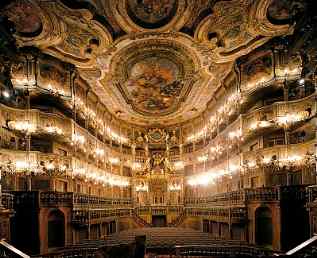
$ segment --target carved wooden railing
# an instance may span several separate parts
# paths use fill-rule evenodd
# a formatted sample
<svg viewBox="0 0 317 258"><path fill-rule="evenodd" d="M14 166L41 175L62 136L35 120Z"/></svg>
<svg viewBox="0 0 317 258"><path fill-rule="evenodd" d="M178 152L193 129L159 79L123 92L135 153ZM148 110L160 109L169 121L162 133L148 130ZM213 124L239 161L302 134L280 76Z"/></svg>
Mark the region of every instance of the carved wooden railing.
<svg viewBox="0 0 317 258"><path fill-rule="evenodd" d="M65 156L52 153L44 153L36 151L24 151L12 150L0 149L0 161L3 165L2 166L2 171L10 173L23 172L32 172L35 174L60 175L65 176L78 176L85 179L90 180L94 180L90 178L91 174L96 173L101 176L107 174L114 178L125 182L129 182L130 178L125 176L117 175L109 173L105 166L101 167L91 164L86 160L81 160L77 158L69 156Z"/></svg>
<svg viewBox="0 0 317 258"><path fill-rule="evenodd" d="M189 208L185 208L186 216L191 217L205 217L210 219L210 218L216 221L239 223L245 221L247 217L246 208L239 208L217 207L209 207L204 208L200 207L193 207Z"/></svg>
<svg viewBox="0 0 317 258"><path fill-rule="evenodd" d="M39 195L40 207L72 207L74 202L73 203L74 197L74 193L68 192L65 193L61 192L40 192Z"/></svg>
<svg viewBox="0 0 317 258"><path fill-rule="evenodd" d="M317 185L311 185L313 186L308 186L306 189L308 197L308 202L311 203L315 201L316 199L317 201Z"/></svg>
<svg viewBox="0 0 317 258"><path fill-rule="evenodd" d="M175 250L177 257L189 257L193 256L194 257L198 256L219 257L253 257L269 257L273 255L273 251L248 245L243 245L225 244L218 243L214 245L193 245L175 246Z"/></svg>
<svg viewBox="0 0 317 258"><path fill-rule="evenodd" d="M31 110L27 112L24 110L11 108L3 105L1 105L0 112L0 123L1 127L6 127L10 126L10 122L19 122L24 121L32 124L32 132L37 135L41 134L54 135L56 140L69 143L73 140L72 135L74 131L82 136L86 138L86 145L91 143L92 145L102 149L106 149L114 155L120 155L126 157L131 156L133 152L126 150L123 155L119 148L121 147L110 146L101 141L85 129L79 126L70 119L60 114L48 113L37 110ZM314 103L316 96L317 95L313 94L305 98L293 101L283 102L277 102L269 106L266 106L246 114L241 115L215 138L212 140L205 141L205 145L199 150L199 145L196 146L195 154L199 155L205 153L208 149L214 145L215 141L227 136L229 132L241 129L244 138L254 134L259 130L264 129L260 126L255 128L254 125L261 121L267 122L265 128L273 128L278 126L276 122L278 118L284 115L292 113L303 113L303 120L316 116L316 111ZM185 146L184 151L183 158L187 160L187 156L193 155L191 150L187 152L187 148ZM77 148L85 148L85 144L78 144ZM87 152L91 151L90 149L86 149ZM264 116L266 120L262 120Z"/></svg>
<svg viewBox="0 0 317 258"><path fill-rule="evenodd" d="M100 257L100 254L98 254L99 248L97 247L88 247L80 248L76 247L78 248L65 248L59 251L51 252L50 253L33 256L31 257L34 258L70 258L74 257L81 258L96 258Z"/></svg>
<svg viewBox="0 0 317 258"><path fill-rule="evenodd" d="M128 208L114 208L110 209L80 209L74 209L72 212L72 223L80 225L85 225L97 223L107 218L126 217L131 217L132 211L132 209Z"/></svg>
<svg viewBox="0 0 317 258"><path fill-rule="evenodd" d="M14 194L15 202L18 205L25 205L37 207L70 207L76 209L93 209L102 208L104 209L113 207L118 208L123 207L130 208L131 204L131 200L124 198L113 198L115 199L93 196L84 194L69 192L56 192L50 191L46 192L34 191L29 191L25 192L20 191L11 193Z"/></svg>
<svg viewBox="0 0 317 258"><path fill-rule="evenodd" d="M132 205L131 199L127 198L107 198L94 196L83 194L74 193L73 196L73 203L74 207L78 206L82 208L93 206L94 208L98 208L98 207L102 208L107 207L128 207Z"/></svg>
<svg viewBox="0 0 317 258"><path fill-rule="evenodd" d="M185 205L188 206L217 206L231 205L242 206L245 204L246 196L245 192L246 191L243 190L239 191L225 193L217 194L209 197L191 198L186 198L185 201Z"/></svg>
<svg viewBox="0 0 317 258"><path fill-rule="evenodd" d="M1 194L1 199L3 207L7 209L13 209L14 199L14 195L9 193L5 193L5 192Z"/></svg>
<svg viewBox="0 0 317 258"><path fill-rule="evenodd" d="M255 110L239 116L231 123L222 130L212 139L208 139L201 145L196 143L195 149L197 154L201 153L205 153L209 148L215 145L215 142L219 142L222 138L226 138L231 131L241 130L242 135L246 139L250 136L255 135L259 132L263 132L264 129L277 128L282 128L282 124L278 123L278 119L283 116L290 114L302 114L302 118L298 121L294 121L293 125L294 124L299 123L308 119L315 117L317 112L315 105L316 93L313 94L304 98L292 101L286 101L276 102L273 104L259 108ZM190 145L184 147L184 157L190 156L192 151ZM187 132L187 134L196 133L198 132ZM209 136L209 133L206 134Z"/></svg>
<svg viewBox="0 0 317 258"><path fill-rule="evenodd" d="M144 227L150 227L153 225L149 223L139 216L134 211L133 213L133 218L134 220L139 226Z"/></svg>
<svg viewBox="0 0 317 258"><path fill-rule="evenodd" d="M280 196L280 188L278 187L262 187L264 188L246 189L245 192L246 196L246 200L247 202L254 201L278 201L281 199Z"/></svg>
<svg viewBox="0 0 317 258"><path fill-rule="evenodd" d="M239 191L217 194L213 196L209 197L199 198L186 198L184 203L188 206L202 206L206 207L219 206L245 206L248 201L279 201L279 188L271 187L267 187L268 188L244 189Z"/></svg>
<svg viewBox="0 0 317 258"><path fill-rule="evenodd" d="M188 207L204 207L204 208L221 206L234 207L242 207L246 206L250 202L267 202L276 201L299 200L304 200L308 198L305 191L305 185L296 185L294 186L281 186L267 187L251 188L225 193L217 194L209 197L191 198L185 198L185 205ZM311 199L317 198L317 191L315 187L308 187L308 192Z"/></svg>
<svg viewBox="0 0 317 258"><path fill-rule="evenodd" d="M186 213L185 208L175 219L171 221L172 222L168 224L168 226L173 227L178 227L183 222L186 217Z"/></svg>
<svg viewBox="0 0 317 258"><path fill-rule="evenodd" d="M201 175L210 170L215 171L228 171L228 163L231 167L235 167L238 169L233 172L233 176L237 175L240 176L249 173L256 172L260 174L264 172L261 169L269 168L280 169L284 167L291 168L291 167L302 168L309 168L315 161L315 138L302 143L285 145L278 145L271 147L259 149L255 151L250 151L233 154L235 153L230 154L229 160L225 158L217 161L206 162L203 172L187 176L187 178L195 177Z"/></svg>

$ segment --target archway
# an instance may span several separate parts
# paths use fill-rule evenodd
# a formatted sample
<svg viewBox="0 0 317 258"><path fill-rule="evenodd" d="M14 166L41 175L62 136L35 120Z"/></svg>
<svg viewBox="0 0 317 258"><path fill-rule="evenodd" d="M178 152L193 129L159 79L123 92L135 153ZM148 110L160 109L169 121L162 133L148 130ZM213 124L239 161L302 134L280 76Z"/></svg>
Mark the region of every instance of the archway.
<svg viewBox="0 0 317 258"><path fill-rule="evenodd" d="M65 218L63 213L59 210L54 210L49 213L48 218L48 229L47 227L48 233L48 248L61 247L63 247L65 243Z"/></svg>
<svg viewBox="0 0 317 258"><path fill-rule="evenodd" d="M272 246L273 236L272 215L272 214L271 210L267 207L261 207L256 210L255 215L255 240L256 244L264 246Z"/></svg>

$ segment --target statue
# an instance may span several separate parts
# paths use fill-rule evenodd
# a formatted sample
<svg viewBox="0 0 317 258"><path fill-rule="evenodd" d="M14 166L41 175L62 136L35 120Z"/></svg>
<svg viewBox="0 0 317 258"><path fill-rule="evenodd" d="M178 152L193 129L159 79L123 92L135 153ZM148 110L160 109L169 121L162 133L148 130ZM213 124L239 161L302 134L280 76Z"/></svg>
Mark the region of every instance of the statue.
<svg viewBox="0 0 317 258"><path fill-rule="evenodd" d="M153 156L153 162L154 160L153 165L154 167L161 166L162 163L164 159L164 157L162 157L159 153L155 153Z"/></svg>
<svg viewBox="0 0 317 258"><path fill-rule="evenodd" d="M148 157L145 162L144 169L144 171L146 171L150 173L158 173L169 172L173 170L173 168L168 158L163 156L159 153L155 153L151 156L153 157Z"/></svg>

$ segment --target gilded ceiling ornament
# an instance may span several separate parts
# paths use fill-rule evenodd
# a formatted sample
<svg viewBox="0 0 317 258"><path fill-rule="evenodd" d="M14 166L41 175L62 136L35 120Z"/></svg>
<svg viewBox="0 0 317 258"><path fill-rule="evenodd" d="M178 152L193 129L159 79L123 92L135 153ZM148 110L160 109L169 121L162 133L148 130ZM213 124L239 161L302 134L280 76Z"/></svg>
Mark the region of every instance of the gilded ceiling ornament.
<svg viewBox="0 0 317 258"><path fill-rule="evenodd" d="M160 116L171 113L181 104L179 100L184 100L188 94L193 81L193 76L195 69L194 59L190 56L185 51L181 46L165 40L153 40L149 42L144 41L136 44L135 48L131 46L118 53L112 60L110 67L115 84L127 102L137 112L144 115L151 115Z"/></svg>
<svg viewBox="0 0 317 258"><path fill-rule="evenodd" d="M58 21L54 15L50 17L50 12L41 7L40 1L34 0L15 0L10 3L1 13L6 16L14 23L16 30L15 36L17 40L17 44L21 46L40 46L44 45L46 46L57 43L60 38L60 36L62 29L61 25Z"/></svg>
<svg viewBox="0 0 317 258"><path fill-rule="evenodd" d="M273 55L272 51L266 51L261 53L261 52L257 55L253 55L251 59L246 61L241 65L241 83L243 87L243 88L247 90L248 86L247 85L256 83L259 81L263 80L268 81L272 79L274 75L273 66Z"/></svg>
<svg viewBox="0 0 317 258"><path fill-rule="evenodd" d="M185 23L190 17L191 11L191 7L194 2L193 0L125 0L119 1L115 0L111 0L110 5L112 9L112 13L115 17L117 22L121 27L124 30L128 33L140 31L168 31L173 29L180 30Z"/></svg>
<svg viewBox="0 0 317 258"><path fill-rule="evenodd" d="M284 24L291 20L297 5L287 6L284 0L243 0L221 1L167 0L119 0L101 1L100 5L105 10L98 10L98 15L103 15L107 20L103 23L96 21L93 13L86 9L69 9L62 1L16 0L10 3L5 11L16 26L17 32L15 36L20 46L35 46L44 52L76 65L78 73L85 82L85 88L94 92L105 106L110 115L116 116L116 111L125 110L119 117L129 123L142 125L148 128L168 126L195 118L213 104L212 99L219 88L226 85L225 79L231 76L235 60L255 49L275 36L292 33L292 26ZM255 80L259 77L271 76L270 69L273 62L269 56L262 56L243 67L242 81ZM39 69L43 80L51 76L53 82L64 83L63 74L52 69L45 74L45 69ZM299 60L289 61L290 67L298 67ZM22 73L21 67L16 66L15 73ZM85 99L85 94L76 92L81 99ZM143 143L149 135L141 136ZM168 141L175 141L174 134ZM277 25L276 21L282 22L282 25Z"/></svg>
<svg viewBox="0 0 317 258"><path fill-rule="evenodd" d="M153 129L150 129L148 132L149 142L152 143L163 143L165 142L166 132L164 130L157 128Z"/></svg>
<svg viewBox="0 0 317 258"><path fill-rule="evenodd" d="M212 49L211 55L214 61L219 62L223 62L232 61L238 57L247 53L269 40L273 36L290 33L291 29L289 25L275 25L270 23L266 16L270 0L250 1L252 0L233 0L235 1L221 2L216 3L213 9L214 12L200 23L195 33L195 38L200 42Z"/></svg>
<svg viewBox="0 0 317 258"><path fill-rule="evenodd" d="M36 45L45 52L55 56L65 61L70 62L80 67L90 67L95 62L96 56L106 49L112 41L110 33L99 23L93 20L93 15L87 10L73 10L68 8L59 1L43 1L35 0L23 1L17 0L12 3L12 7L9 5L11 16L16 26L21 30L17 35L19 45Z"/></svg>

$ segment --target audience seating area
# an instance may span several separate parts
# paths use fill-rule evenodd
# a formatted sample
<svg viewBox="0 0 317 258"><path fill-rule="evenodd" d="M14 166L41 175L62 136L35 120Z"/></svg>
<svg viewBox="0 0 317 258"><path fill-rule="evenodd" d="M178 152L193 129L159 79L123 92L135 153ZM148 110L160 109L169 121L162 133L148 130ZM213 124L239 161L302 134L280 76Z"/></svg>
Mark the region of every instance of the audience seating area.
<svg viewBox="0 0 317 258"><path fill-rule="evenodd" d="M147 248L152 248L173 247L177 245L211 245L218 244L223 241L219 240L215 240L210 237L209 234L191 229L183 228L161 227L154 227L150 228L138 228L131 230L122 231L118 233L112 235L104 240L87 240L82 244L92 244L105 245L109 246L113 245L130 244L134 242L136 236L146 236L146 244ZM244 244L244 242L238 241L226 241L227 246L232 244L237 245Z"/></svg>

